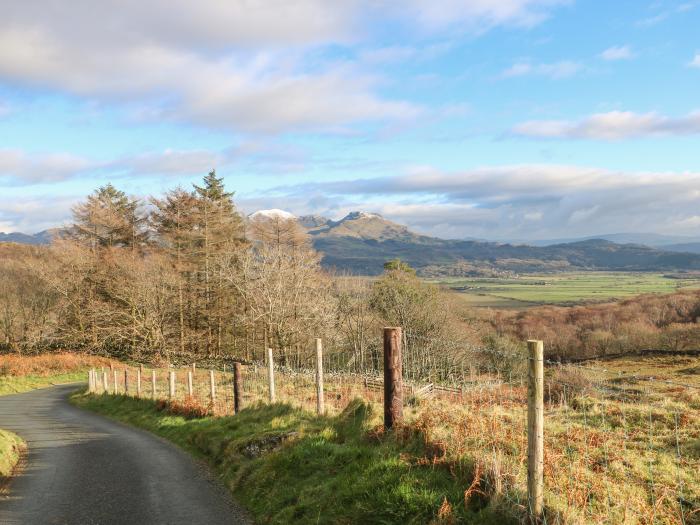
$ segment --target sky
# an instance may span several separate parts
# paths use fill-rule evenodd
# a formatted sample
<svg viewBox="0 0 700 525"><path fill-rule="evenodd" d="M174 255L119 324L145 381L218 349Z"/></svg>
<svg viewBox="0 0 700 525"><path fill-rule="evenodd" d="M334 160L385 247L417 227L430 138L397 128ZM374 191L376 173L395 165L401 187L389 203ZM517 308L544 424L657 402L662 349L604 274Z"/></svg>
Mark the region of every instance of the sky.
<svg viewBox="0 0 700 525"><path fill-rule="evenodd" d="M143 200L178 186L189 188L213 168L225 181L242 213L276 207L299 215L315 213L338 219L353 209L375 212L420 232L447 238L540 239L632 232L700 236L700 7L700 0L291 0L73 0L69 2L3 0L0 21L0 231L35 232L69 222L73 205L107 182Z"/></svg>

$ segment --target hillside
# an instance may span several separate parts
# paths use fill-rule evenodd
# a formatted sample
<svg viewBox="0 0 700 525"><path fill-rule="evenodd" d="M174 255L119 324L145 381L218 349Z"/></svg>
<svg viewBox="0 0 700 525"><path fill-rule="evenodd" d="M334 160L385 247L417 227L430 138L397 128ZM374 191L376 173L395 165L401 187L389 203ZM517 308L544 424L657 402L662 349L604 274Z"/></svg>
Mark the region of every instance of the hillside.
<svg viewBox="0 0 700 525"><path fill-rule="evenodd" d="M352 212L338 222L318 217L299 217L300 223L307 228L315 247L324 254L323 261L325 266L362 274L379 274L385 261L397 257L430 275L457 275L464 271L473 272L476 265L484 273L547 271L573 269L614 270L668 270L677 269L700 270L700 254L677 253L637 244L620 244L600 239L596 239L545 246L537 246L469 240L447 240L417 234L376 214Z"/></svg>
<svg viewBox="0 0 700 525"><path fill-rule="evenodd" d="M0 232L0 242L11 242L21 244L41 245L50 243L53 236L57 229L50 229L41 231L35 234L26 234L18 232L6 233Z"/></svg>

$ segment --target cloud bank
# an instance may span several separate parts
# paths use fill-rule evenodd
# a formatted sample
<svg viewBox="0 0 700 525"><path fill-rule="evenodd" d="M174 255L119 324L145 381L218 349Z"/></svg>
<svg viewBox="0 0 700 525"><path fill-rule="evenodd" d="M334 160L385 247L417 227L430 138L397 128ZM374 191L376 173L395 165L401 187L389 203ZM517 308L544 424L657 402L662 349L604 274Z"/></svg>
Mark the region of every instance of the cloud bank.
<svg viewBox="0 0 700 525"><path fill-rule="evenodd" d="M332 59L323 54L324 46L346 46L364 38L375 20L404 25L420 33L482 31L498 25L532 26L545 18L553 7L566 2L559 0L444 0L432 3L415 0L399 3L387 0L353 0L330 2L323 0L202 0L195 3L182 0L77 0L66 2L39 0L35 2L12 2L4 6L0 24L0 79L24 87L47 88L86 98L129 104L144 117L191 123L206 127L252 133L272 133L314 131L338 131L358 123L412 119L421 114L421 107L377 94L377 76L346 60Z"/></svg>
<svg viewBox="0 0 700 525"><path fill-rule="evenodd" d="M612 141L633 138L695 135L700 133L700 112L696 111L680 117L669 117L652 112L648 113L637 113L626 111L614 111L605 113L594 114L579 121L555 120L539 120L525 122L517 125L511 130L513 134L527 137L544 138L586 139Z"/></svg>
<svg viewBox="0 0 700 525"><path fill-rule="evenodd" d="M618 172L598 168L562 165L506 165L447 172L430 167L414 167L397 176L308 184L280 187L266 195L266 200L275 199L298 213L319 212L337 216L353 208L376 211L425 233L446 237L518 238L523 239L550 238L620 232L648 231L695 234L700 200L700 173Z"/></svg>

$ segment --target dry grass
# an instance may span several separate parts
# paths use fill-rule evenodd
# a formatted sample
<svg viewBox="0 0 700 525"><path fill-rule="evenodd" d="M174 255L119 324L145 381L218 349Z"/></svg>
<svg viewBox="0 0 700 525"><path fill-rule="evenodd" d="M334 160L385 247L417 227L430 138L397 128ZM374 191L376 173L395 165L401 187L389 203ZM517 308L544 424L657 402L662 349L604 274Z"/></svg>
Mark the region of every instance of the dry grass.
<svg viewBox="0 0 700 525"><path fill-rule="evenodd" d="M97 367L108 366L112 363L119 363L106 358L73 353L64 352L60 353L43 354L34 356L26 356L15 354L3 354L0 359L0 376L24 377L25 376L46 377L61 374L83 371L91 367Z"/></svg>
<svg viewBox="0 0 700 525"><path fill-rule="evenodd" d="M645 358L628 358L571 368L553 368L547 371L545 417L545 501L548 523L575 524L601 523L628 524L691 524L700 522L700 390L663 382L667 380L695 385L700 371L700 358L666 356ZM447 469L456 479L465 479L463 507L473 510L487 505L517 521L527 516L527 482L526 387L520 384L498 383L495 377L482 377L460 394L415 400L404 408L407 440L419 436L424 442L424 457L404 457L409 467L415 464ZM185 385L186 370L178 369L176 400L166 408L186 417L199 417L207 413L232 414L232 386L230 373L215 372L217 403L210 403L208 370L197 370L194 381L194 398L188 398ZM382 392L365 387L360 377L331 375L326 377L326 405L330 414L337 413L358 397L375 406L374 414L381 414ZM312 375L276 373L277 400L310 411L315 410L315 387ZM248 367L244 369L244 406L268 401L267 369ZM167 396L166 370L157 370L159 398ZM440 523L449 523L454 501L437 511ZM150 372L145 372L143 395L150 396ZM381 416L374 417L375 432L381 433ZM123 381L123 364L117 377Z"/></svg>

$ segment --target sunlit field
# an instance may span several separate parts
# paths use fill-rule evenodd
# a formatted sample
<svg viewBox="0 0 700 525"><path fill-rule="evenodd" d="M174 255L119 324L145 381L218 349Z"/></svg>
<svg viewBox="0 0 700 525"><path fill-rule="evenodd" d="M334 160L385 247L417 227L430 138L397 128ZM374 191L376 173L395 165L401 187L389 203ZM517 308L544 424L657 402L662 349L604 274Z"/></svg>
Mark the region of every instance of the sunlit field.
<svg viewBox="0 0 700 525"><path fill-rule="evenodd" d="M458 292L467 303L475 307L508 308L523 308L544 304L568 305L586 302L597 302L632 297L640 294L655 293L671 293L681 289L700 288L700 274L689 274L683 278L661 273L601 272L572 272L574 273L524 275L517 278L450 278L430 281L446 286Z"/></svg>

